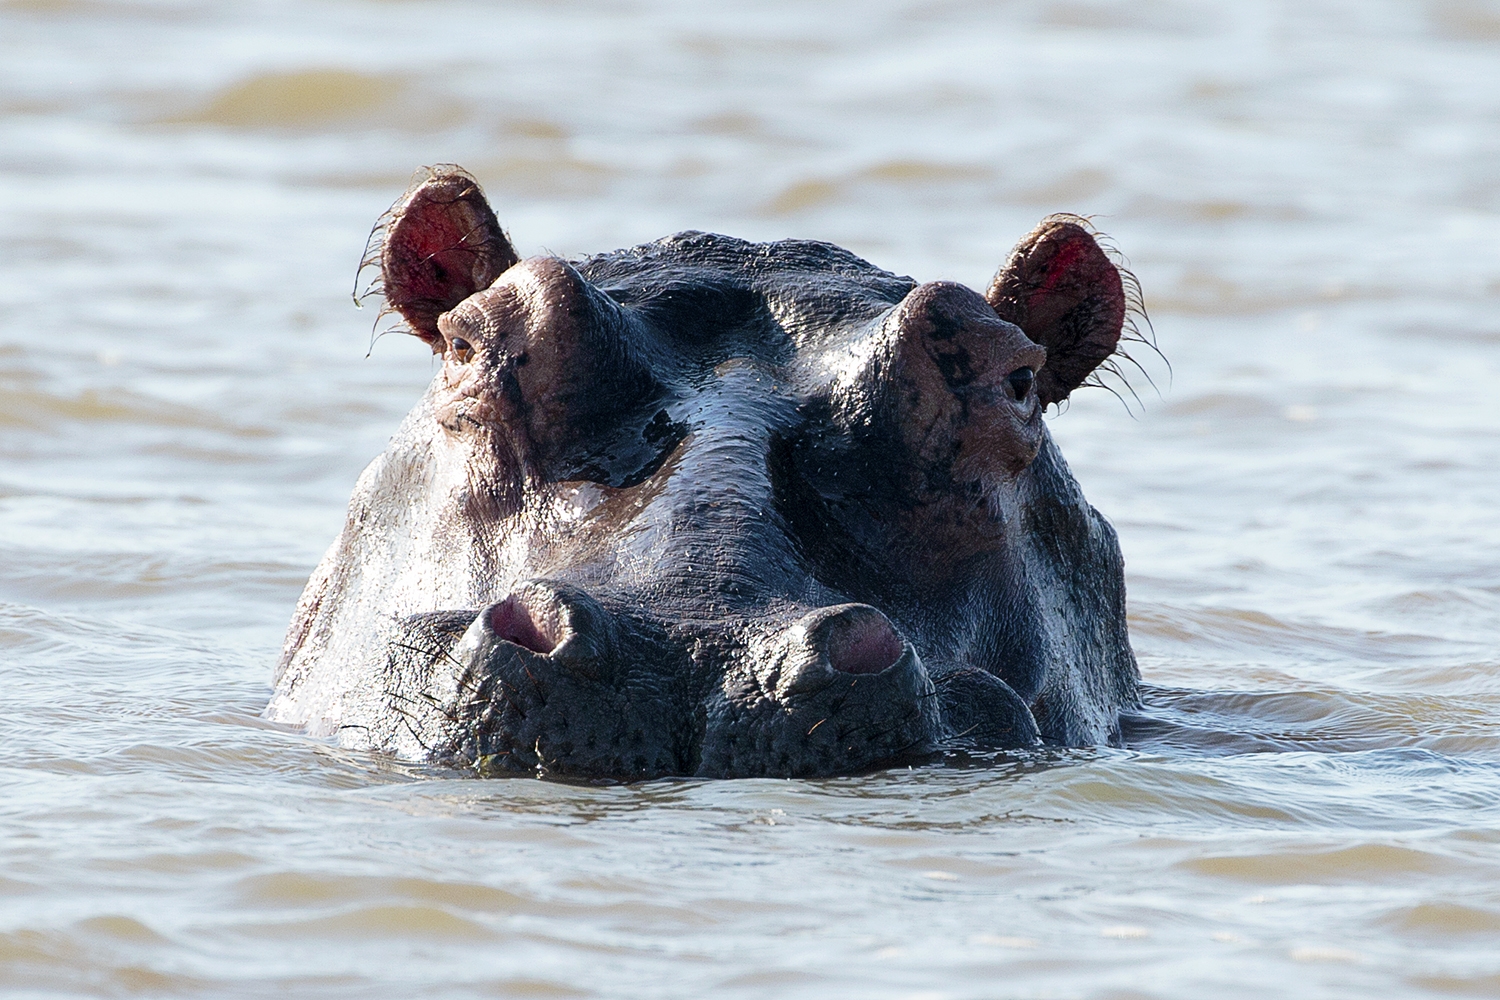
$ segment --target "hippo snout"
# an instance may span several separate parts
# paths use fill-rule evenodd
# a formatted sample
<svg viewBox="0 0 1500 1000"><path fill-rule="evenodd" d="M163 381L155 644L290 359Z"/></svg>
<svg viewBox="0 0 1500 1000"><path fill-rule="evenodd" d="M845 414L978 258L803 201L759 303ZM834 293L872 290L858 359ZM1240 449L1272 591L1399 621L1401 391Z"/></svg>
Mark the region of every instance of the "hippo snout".
<svg viewBox="0 0 1500 1000"><path fill-rule="evenodd" d="M767 640L748 644L742 670L726 672L721 686L705 701L705 726L697 770L699 774L743 776L799 776L863 770L930 750L942 736L935 687L916 651L881 611L867 604L851 603L813 609Z"/></svg>
<svg viewBox="0 0 1500 1000"><path fill-rule="evenodd" d="M866 604L843 604L814 609L784 625L737 619L675 631L632 612L629 600L609 600L615 611L575 586L534 579L477 613L447 660L463 693L443 758L471 763L483 770L631 779L670 774L790 776L845 772L879 766L903 755L930 749L941 737L937 692L915 649L880 610ZM724 679L708 689L661 681L691 675L694 662Z"/></svg>
<svg viewBox="0 0 1500 1000"><path fill-rule="evenodd" d="M479 611L442 663L459 691L440 746L432 747L432 756L476 767L482 773L533 773L545 775L631 779L683 772L693 740L680 724L684 698L670 671L682 668L683 654L657 641L579 588L548 580L533 580L516 587L506 598Z"/></svg>

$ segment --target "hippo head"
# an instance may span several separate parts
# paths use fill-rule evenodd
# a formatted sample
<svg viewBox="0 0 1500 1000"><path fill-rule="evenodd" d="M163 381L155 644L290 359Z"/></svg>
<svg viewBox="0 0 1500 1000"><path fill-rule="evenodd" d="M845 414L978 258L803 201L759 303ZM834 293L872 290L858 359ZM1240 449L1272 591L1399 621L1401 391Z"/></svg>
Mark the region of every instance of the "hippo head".
<svg viewBox="0 0 1500 1000"><path fill-rule="evenodd" d="M1045 741L1074 745L1117 739L1119 713L1136 702L1137 673L1126 635L1121 559L1112 529L1082 498L1041 417L1115 351L1127 307L1120 274L1080 219L1052 216L1022 241L983 296L955 282L913 283L824 242L754 243L694 231L583 260L517 257L473 177L455 168L435 169L386 216L377 249L386 301L442 359L431 387L357 485L343 532L308 583L288 636L268 714L361 747L501 772L608 778L838 774L876 767L957 743L1009 749Z"/></svg>

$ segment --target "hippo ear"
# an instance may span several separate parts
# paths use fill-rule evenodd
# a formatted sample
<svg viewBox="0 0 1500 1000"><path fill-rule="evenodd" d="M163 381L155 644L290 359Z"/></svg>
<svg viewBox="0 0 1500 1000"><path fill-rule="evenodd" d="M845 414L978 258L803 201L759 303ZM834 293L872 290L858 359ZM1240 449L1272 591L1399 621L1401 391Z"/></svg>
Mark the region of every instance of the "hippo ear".
<svg viewBox="0 0 1500 1000"><path fill-rule="evenodd" d="M437 317L489 285L519 259L474 177L457 166L442 165L428 169L426 178L416 182L383 218L383 242L379 254L383 291L389 308L400 312L414 334L439 351L443 342L437 328Z"/></svg>
<svg viewBox="0 0 1500 1000"><path fill-rule="evenodd" d="M1037 376L1038 394L1043 406L1064 400L1116 349L1126 317L1127 299L1120 270L1113 264L1081 217L1057 214L1047 218L1018 244L987 290L985 298L1001 318L1020 326L1029 338L1047 349L1047 363Z"/></svg>

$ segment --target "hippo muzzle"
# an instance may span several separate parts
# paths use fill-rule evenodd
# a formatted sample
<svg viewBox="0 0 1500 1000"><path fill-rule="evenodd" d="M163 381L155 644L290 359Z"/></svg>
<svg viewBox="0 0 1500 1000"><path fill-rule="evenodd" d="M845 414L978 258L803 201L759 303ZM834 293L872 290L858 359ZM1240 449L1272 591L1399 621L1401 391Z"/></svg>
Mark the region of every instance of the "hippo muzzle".
<svg viewBox="0 0 1500 1000"><path fill-rule="evenodd" d="M378 252L387 303L444 361L429 390L355 488L345 528L308 583L289 631L268 715L355 746L479 771L593 778L792 776L850 773L922 757L947 746L1081 745L1118 739L1119 715L1136 704L1138 676L1126 633L1122 560L1113 530L1084 500L1041 419L1115 351L1127 314L1122 276L1080 219L1052 216L1022 241L984 295L952 282L913 283L828 244L800 241L758 244L697 232L586 259L518 258L472 177L454 167L431 170L384 218Z"/></svg>

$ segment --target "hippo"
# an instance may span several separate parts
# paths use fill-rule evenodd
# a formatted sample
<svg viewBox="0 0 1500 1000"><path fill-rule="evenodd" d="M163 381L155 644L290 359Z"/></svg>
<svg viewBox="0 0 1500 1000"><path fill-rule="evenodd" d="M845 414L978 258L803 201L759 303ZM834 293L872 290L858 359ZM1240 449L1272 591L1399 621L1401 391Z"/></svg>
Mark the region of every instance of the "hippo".
<svg viewBox="0 0 1500 1000"><path fill-rule="evenodd" d="M1139 674L1127 633L1123 563L1115 531L1086 501L1042 418L1111 359L1129 322L1133 283L1078 216L1050 216L1020 242L983 294L951 281L916 283L824 241L755 243L696 230L585 259L519 258L475 178L456 166L429 168L377 225L366 264L378 264L386 307L441 358L441 371L355 487L343 530L305 586L286 638L266 716L362 750L487 774L620 781L668 777L806 777L854 774L964 751L1119 743L1122 717L1139 707Z"/></svg>

